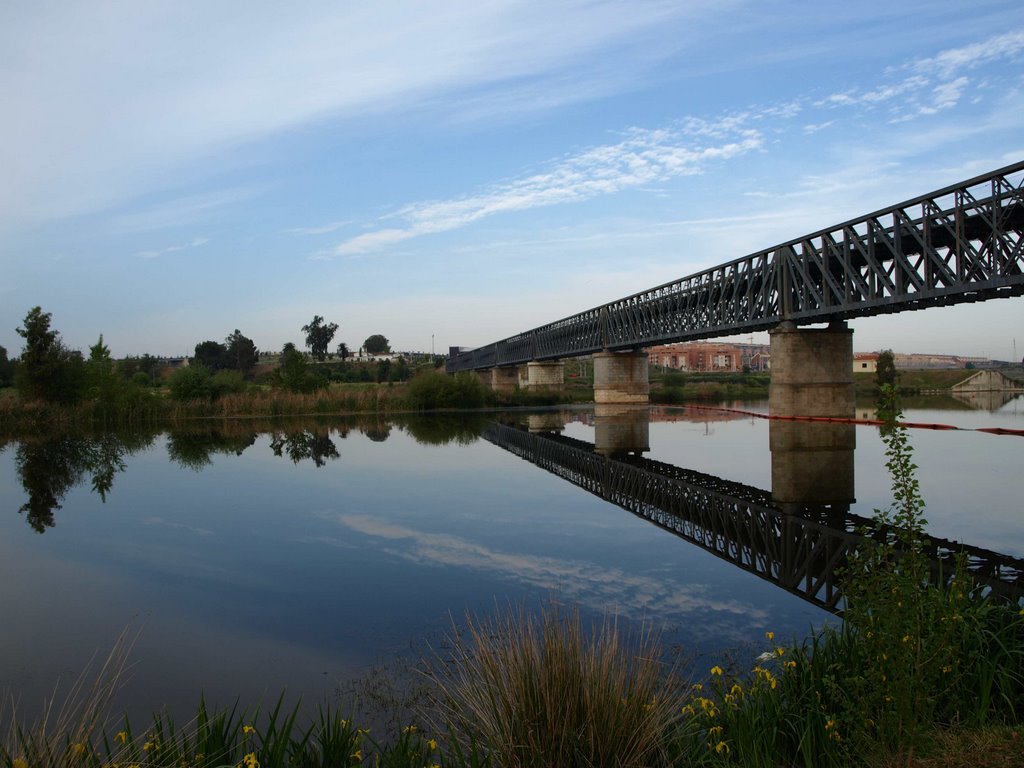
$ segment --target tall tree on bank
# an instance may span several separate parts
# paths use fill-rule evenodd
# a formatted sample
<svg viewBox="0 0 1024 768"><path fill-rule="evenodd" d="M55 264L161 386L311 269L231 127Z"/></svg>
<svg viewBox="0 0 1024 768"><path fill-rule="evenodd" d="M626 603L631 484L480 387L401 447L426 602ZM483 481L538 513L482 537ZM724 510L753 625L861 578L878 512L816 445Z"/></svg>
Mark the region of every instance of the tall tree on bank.
<svg viewBox="0 0 1024 768"><path fill-rule="evenodd" d="M17 328L16 332L26 340L16 376L16 384L23 397L29 399L68 404L76 402L80 399L85 385L85 366L80 352L67 349L61 340L59 332L50 329L51 314L43 312L37 305L26 314L23 328Z"/></svg>
<svg viewBox="0 0 1024 768"><path fill-rule="evenodd" d="M326 387L328 383L326 379L310 371L303 354L296 349L295 345L290 342L285 344L281 354L279 367L274 371L274 382L276 386L297 393L310 393Z"/></svg>
<svg viewBox="0 0 1024 768"><path fill-rule="evenodd" d="M883 386L895 386L897 377L894 358L894 354L892 350L885 350L880 353L876 362L876 383L880 390Z"/></svg>
<svg viewBox="0 0 1024 768"><path fill-rule="evenodd" d="M228 366L248 376L258 361L259 353L253 341L244 335L236 328L235 331L226 338L226 358Z"/></svg>
<svg viewBox="0 0 1024 768"><path fill-rule="evenodd" d="M197 365L201 365L211 372L213 372L230 367L230 364L227 347L223 344L211 340L207 340L196 345L192 362Z"/></svg>
<svg viewBox="0 0 1024 768"><path fill-rule="evenodd" d="M0 344L0 388L12 386L16 364L12 361L8 359L8 353L5 347Z"/></svg>
<svg viewBox="0 0 1024 768"><path fill-rule="evenodd" d="M86 381L88 396L95 399L104 405L109 405L113 403L117 396L119 385L115 371L115 367L110 355L110 350L104 343L102 333L96 344L89 347L89 359L85 362L86 372Z"/></svg>
<svg viewBox="0 0 1024 768"><path fill-rule="evenodd" d="M325 360L328 353L328 347L338 328L337 323L324 323L323 316L315 315L311 323L303 326L301 330L306 333L306 344L313 358L319 361Z"/></svg>
<svg viewBox="0 0 1024 768"><path fill-rule="evenodd" d="M368 354L384 354L390 352L389 340L384 336L380 334L375 334L368 337L364 342L364 348Z"/></svg>

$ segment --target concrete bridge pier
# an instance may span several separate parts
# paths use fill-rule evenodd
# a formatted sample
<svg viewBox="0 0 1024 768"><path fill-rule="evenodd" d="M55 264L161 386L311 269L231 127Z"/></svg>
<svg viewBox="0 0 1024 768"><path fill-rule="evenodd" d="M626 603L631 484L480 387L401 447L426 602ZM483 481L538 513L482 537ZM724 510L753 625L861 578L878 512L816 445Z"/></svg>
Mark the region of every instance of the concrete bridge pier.
<svg viewBox="0 0 1024 768"><path fill-rule="evenodd" d="M606 352L593 354L594 374L594 396L595 404L648 404L649 400L648 356L646 352Z"/></svg>
<svg viewBox="0 0 1024 768"><path fill-rule="evenodd" d="M519 371L518 366L512 366L508 367L498 367L492 368L484 372L486 375L485 382L493 391L509 391L513 390L519 386Z"/></svg>
<svg viewBox="0 0 1024 768"><path fill-rule="evenodd" d="M855 414L855 403L852 370L853 357L852 332L844 322L835 322L823 329L798 329L792 322L784 322L769 332L771 356L771 379L769 397L769 409L772 416L789 416L853 418Z"/></svg>
<svg viewBox="0 0 1024 768"><path fill-rule="evenodd" d="M564 363L559 360L531 361L527 364L527 376L526 387L531 388L537 388L562 389L564 385Z"/></svg>

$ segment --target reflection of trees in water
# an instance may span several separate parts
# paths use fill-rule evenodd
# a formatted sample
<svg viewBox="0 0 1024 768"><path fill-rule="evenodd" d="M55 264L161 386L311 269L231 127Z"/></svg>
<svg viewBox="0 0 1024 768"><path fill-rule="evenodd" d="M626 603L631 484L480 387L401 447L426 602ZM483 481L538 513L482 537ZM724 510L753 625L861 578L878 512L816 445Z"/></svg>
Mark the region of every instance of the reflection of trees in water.
<svg viewBox="0 0 1024 768"><path fill-rule="evenodd" d="M454 442L461 445L470 445L478 440L482 431L493 419L493 415L479 414L433 414L429 415L408 415L395 418L395 423L402 428L419 443L429 445L442 445Z"/></svg>
<svg viewBox="0 0 1024 768"><path fill-rule="evenodd" d="M392 424L388 421L376 421L362 424L361 428L366 437L375 442L383 442L387 440L390 435Z"/></svg>
<svg viewBox="0 0 1024 768"><path fill-rule="evenodd" d="M310 459L318 467L324 466L328 460L333 460L339 458L339 453L327 430L319 431L304 430L296 432L286 433L277 432L273 433L270 446L276 456L286 456L296 464L303 460Z"/></svg>
<svg viewBox="0 0 1024 768"><path fill-rule="evenodd" d="M19 513L25 513L27 522L36 531L40 533L55 525L54 512L62 507L61 501L69 491L89 478L92 490L105 502L107 494L111 491L115 475L126 468L125 457L148 447L153 443L153 434L141 433L130 435L107 434L99 436L64 435L22 441L15 452L15 468L29 500L19 508Z"/></svg>
<svg viewBox="0 0 1024 768"><path fill-rule="evenodd" d="M309 459L319 468L340 457L335 440L344 439L353 428L377 442L387 441L395 425L422 444L441 445L453 442L464 445L474 443L490 418L485 415L434 414L429 416L410 415L389 420L376 416L339 418L321 417L299 421L228 421L172 429L166 433L167 455L173 463L198 472L210 465L215 455L238 455L254 444L261 434L270 434L270 446L276 456L285 456L295 463ZM105 501L113 486L116 475L126 469L126 457L153 444L155 433L145 432L136 434L62 435L18 440L0 436L0 451L14 443L16 470L29 500L19 508L35 531L43 532L55 524L54 512L60 508L67 493L88 479L91 489Z"/></svg>
<svg viewBox="0 0 1024 768"><path fill-rule="evenodd" d="M204 430L174 430L167 434L167 451L170 459L181 466L198 472L212 463L211 456L216 454L241 455L244 450L255 443L259 433L250 429L225 433L218 429Z"/></svg>

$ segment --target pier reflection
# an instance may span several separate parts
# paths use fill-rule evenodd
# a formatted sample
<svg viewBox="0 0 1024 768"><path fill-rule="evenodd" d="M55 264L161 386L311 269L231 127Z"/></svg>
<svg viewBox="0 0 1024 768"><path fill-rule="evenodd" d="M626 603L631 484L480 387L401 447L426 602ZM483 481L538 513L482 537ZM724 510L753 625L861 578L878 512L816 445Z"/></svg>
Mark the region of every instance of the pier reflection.
<svg viewBox="0 0 1024 768"><path fill-rule="evenodd" d="M855 437L853 425L772 423L771 437L773 487L770 491L643 457L636 452L647 449L645 439L635 440L629 450L610 450L610 443L593 444L561 434L561 425L544 431L517 424L492 422L484 430L481 437L517 456L696 545L718 557L771 582L813 604L838 614L843 603L837 574L852 552L863 543L872 520L849 512L854 497L853 464ZM954 555L965 552L972 576L998 594L1015 600L1024 594L1024 560L969 545L936 538L930 540L930 557L937 567L951 568ZM614 434L646 435L650 425L647 410L635 410L628 416L641 424L626 429L624 413L614 415Z"/></svg>
<svg viewBox="0 0 1024 768"><path fill-rule="evenodd" d="M999 390L992 391L964 392L953 392L952 397L958 401L968 405L975 410L996 411L1012 401L1022 397L1019 391Z"/></svg>

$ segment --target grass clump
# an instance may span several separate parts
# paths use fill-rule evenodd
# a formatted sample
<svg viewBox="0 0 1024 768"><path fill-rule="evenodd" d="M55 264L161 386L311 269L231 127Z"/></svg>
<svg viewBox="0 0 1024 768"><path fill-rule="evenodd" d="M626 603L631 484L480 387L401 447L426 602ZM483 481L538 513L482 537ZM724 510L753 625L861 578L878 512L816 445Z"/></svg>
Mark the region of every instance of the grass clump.
<svg viewBox="0 0 1024 768"><path fill-rule="evenodd" d="M564 611L548 606L537 617L521 609L490 620L468 619L466 633L455 636L449 658L440 659L430 674L440 694L435 709L441 725L451 730L463 750L482 745L497 766L640 766L666 763L666 735L680 717L683 687L664 666L656 637L647 629L632 633L620 632L613 618L586 630L576 610Z"/></svg>

